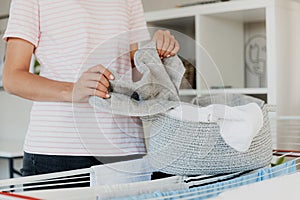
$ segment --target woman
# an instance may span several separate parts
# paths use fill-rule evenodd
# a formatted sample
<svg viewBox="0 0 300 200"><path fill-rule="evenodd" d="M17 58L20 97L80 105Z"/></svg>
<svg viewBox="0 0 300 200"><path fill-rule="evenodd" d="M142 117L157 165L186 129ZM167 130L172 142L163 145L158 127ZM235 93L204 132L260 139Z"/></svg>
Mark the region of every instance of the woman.
<svg viewBox="0 0 300 200"><path fill-rule="evenodd" d="M131 159L140 157L146 153L141 123L137 118L118 116L102 112L95 112L87 102L91 94L103 98L109 98L108 89L110 80L115 79L109 68L119 73L132 71L133 77L137 74L131 61L137 48L137 43L149 39L149 35L146 26L141 0L63 0L12 0L9 21L4 38L7 42L7 49L5 65L3 76L3 85L7 92L34 101L24 147L23 175L25 176L84 168L108 162ZM158 30L152 39L156 42L159 55L163 58L175 55L179 49L179 44L169 32ZM97 65L90 65L87 70L82 70L93 50L99 46L104 49L99 57ZM42 67L40 76L29 73L30 62L33 53ZM77 111L73 111L76 104Z"/></svg>

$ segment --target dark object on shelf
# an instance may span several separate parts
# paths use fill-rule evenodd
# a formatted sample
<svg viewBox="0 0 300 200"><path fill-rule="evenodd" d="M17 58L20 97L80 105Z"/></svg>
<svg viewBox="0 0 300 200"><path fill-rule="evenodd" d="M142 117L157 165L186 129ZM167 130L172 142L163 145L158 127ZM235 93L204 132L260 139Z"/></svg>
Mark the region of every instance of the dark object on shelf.
<svg viewBox="0 0 300 200"><path fill-rule="evenodd" d="M180 89L196 89L196 71L195 67L191 62L184 58L180 56L178 57L181 59L186 70L183 77L180 87Z"/></svg>
<svg viewBox="0 0 300 200"><path fill-rule="evenodd" d="M211 89L229 89L233 87L229 85L228 85L226 86L212 86Z"/></svg>
<svg viewBox="0 0 300 200"><path fill-rule="evenodd" d="M222 2L226 2L231 0L201 0L191 3L185 3L176 5L176 7L185 7L197 5L209 4L213 3Z"/></svg>
<svg viewBox="0 0 300 200"><path fill-rule="evenodd" d="M1 15L0 17L0 21L1 19L5 19L9 18L9 15Z"/></svg>

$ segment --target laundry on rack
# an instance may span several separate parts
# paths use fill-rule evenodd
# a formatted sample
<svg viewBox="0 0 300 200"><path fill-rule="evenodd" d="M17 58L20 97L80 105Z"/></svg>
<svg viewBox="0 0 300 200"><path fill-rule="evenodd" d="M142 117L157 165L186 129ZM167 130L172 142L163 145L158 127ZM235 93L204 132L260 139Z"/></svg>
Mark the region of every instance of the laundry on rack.
<svg viewBox="0 0 300 200"><path fill-rule="evenodd" d="M188 184L189 188L200 187L198 186L203 186L223 181L229 180L249 174L256 172L256 170L251 170L253 171L239 172L227 174L223 174L204 176L195 176L186 178L184 181Z"/></svg>
<svg viewBox="0 0 300 200"><path fill-rule="evenodd" d="M102 185L110 185L117 184L128 183L151 180L151 175L154 170L151 167L148 161L148 159L144 158L140 158L142 159L138 159L132 160L119 162L101 165L93 166L91 168L90 179L91 177L90 184L92 187Z"/></svg>
<svg viewBox="0 0 300 200"><path fill-rule="evenodd" d="M230 189L236 188L244 185L248 185L254 183L259 182L277 177L293 174L297 172L296 162L297 161L293 160L280 165L273 167L267 167L256 170L250 173L229 179L221 180L213 183L187 189L168 191L163 192L159 191L151 193L133 196L128 194L127 197L121 196L117 198L112 198L115 200L130 200L149 199L153 200L174 199L193 199L202 200L207 199L218 196L221 193ZM151 185L151 182L148 183Z"/></svg>
<svg viewBox="0 0 300 200"><path fill-rule="evenodd" d="M274 167L266 167L253 171L242 173L237 173L221 175L205 175L188 177L186 176L174 176L162 179L120 184L106 185L102 185L93 187L61 189L56 190L34 191L21 192L20 194L36 197L43 199L72 199L76 198L85 199L112 199L119 200L124 199L126 200L153 199L157 200L162 199L206 199L217 196L221 193L227 190L277 177L293 174L297 173L297 166L296 161L300 159L295 159ZM82 170L78 170L56 173L50 176L59 178L62 173L68 176L75 173L76 175L80 171L85 173L86 169ZM16 178L19 180L13 181L17 184L21 184L21 179L26 179L22 183L25 184L32 179L37 180L38 176L34 176L30 177ZM113 173L108 176L115 176ZM10 183L6 184L9 188ZM44 184L45 184L45 181L40 181ZM7 179L1 182L4 183Z"/></svg>
<svg viewBox="0 0 300 200"><path fill-rule="evenodd" d="M95 188L98 192L98 199L110 199L131 196L154 193L159 191L163 192L177 190L183 190L188 189L188 185L184 182L184 177L178 176L174 176L172 177L171 177L149 181L136 182L132 183L123 184L107 185L103 185Z"/></svg>
<svg viewBox="0 0 300 200"><path fill-rule="evenodd" d="M130 116L149 116L164 112L179 105L179 98L178 93L180 85L185 69L180 59L176 56L166 58L162 61L157 53L155 41L149 43L135 53L134 59L137 70L143 74L141 80L134 82L131 80L126 79L121 75L117 73L114 73L115 79L111 81L111 90L109 99L105 99L94 96L90 97L89 102L92 106L101 111L109 112L114 114Z"/></svg>

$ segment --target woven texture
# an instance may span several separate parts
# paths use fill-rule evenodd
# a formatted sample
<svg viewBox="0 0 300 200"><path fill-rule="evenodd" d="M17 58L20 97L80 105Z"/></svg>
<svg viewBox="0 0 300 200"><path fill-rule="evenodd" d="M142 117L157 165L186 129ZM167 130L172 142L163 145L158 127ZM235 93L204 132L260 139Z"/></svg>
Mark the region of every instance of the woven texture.
<svg viewBox="0 0 300 200"><path fill-rule="evenodd" d="M215 123L207 123L187 122L172 118L170 116L163 114L158 115L152 118L152 124L150 128L150 135L148 156L151 164L155 169L165 173L179 175L219 174L228 173L251 170L266 166L271 163L272 155L272 147L269 122L268 117L268 113L265 106L263 109L264 117L264 124L262 128L254 138L248 151L242 153L235 150L226 144L220 134L219 126Z"/></svg>

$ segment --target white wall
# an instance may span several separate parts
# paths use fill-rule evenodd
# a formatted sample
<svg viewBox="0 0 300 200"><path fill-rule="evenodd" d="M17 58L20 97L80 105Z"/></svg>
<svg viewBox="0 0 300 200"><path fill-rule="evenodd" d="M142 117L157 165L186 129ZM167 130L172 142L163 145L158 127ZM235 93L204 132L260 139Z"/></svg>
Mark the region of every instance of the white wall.
<svg viewBox="0 0 300 200"><path fill-rule="evenodd" d="M32 103L31 102L12 95L8 94L2 90L0 92L0 139L2 143L4 141L11 142L14 140L19 140L23 141L25 136L28 125L29 120L29 116ZM8 178L8 161L0 159L0 179ZM21 168L21 163L19 160L16 164L16 168Z"/></svg>
<svg viewBox="0 0 300 200"><path fill-rule="evenodd" d="M0 139L7 139L14 140L23 139L25 135L27 128L29 120L29 115L32 103L29 101L9 94L2 90L0 93Z"/></svg>
<svg viewBox="0 0 300 200"><path fill-rule="evenodd" d="M9 13L9 10L10 0L1 0L0 3L0 16L3 15L5 15Z"/></svg>

